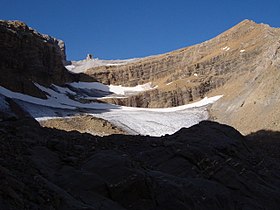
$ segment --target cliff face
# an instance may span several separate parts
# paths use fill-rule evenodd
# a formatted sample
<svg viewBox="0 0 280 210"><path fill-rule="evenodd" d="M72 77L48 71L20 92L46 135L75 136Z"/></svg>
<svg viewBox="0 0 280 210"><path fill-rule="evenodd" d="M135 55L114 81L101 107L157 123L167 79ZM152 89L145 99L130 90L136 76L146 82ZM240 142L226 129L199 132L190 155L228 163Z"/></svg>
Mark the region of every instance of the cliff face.
<svg viewBox="0 0 280 210"><path fill-rule="evenodd" d="M46 97L43 93L34 86L33 81L43 85L49 85L53 83L58 84L62 84L72 80L72 76L64 67L63 63L66 59L64 42L46 35L43 35L30 28L25 24L19 21L0 21L0 72L1 70L0 79L0 85L5 87L11 90L39 97Z"/></svg>
<svg viewBox="0 0 280 210"><path fill-rule="evenodd" d="M133 59L128 62L119 62L86 68L83 75L75 75L75 79L86 81L96 80L106 84L129 86L151 82L158 88L124 98L104 99L105 101L122 105L144 107L166 107L182 105L206 96L219 95L225 95L222 99L215 103L210 111L212 118L235 127L245 134L254 131L265 128L275 130L280 130L280 110L279 105L280 95L279 91L280 87L280 55L280 30L263 24L257 24L249 20L245 20L222 34L206 42L161 55L137 59ZM33 85L33 81L47 86L53 83L62 84L73 81L73 75L66 70L62 64L66 62L65 47L63 42L49 36L40 34L19 21L0 21L0 85L14 91L20 92L43 98L47 96Z"/></svg>
<svg viewBox="0 0 280 210"><path fill-rule="evenodd" d="M249 20L245 20L236 26L211 40L207 41L203 43L158 56L153 56L137 60L124 65L105 66L101 66L89 69L85 73L93 77L102 83L113 84L117 84L127 86L132 86L152 81L154 85L158 85L158 89L124 99L114 100L115 103L132 106L153 107L165 107L182 105L191 101L196 100L210 94L212 90L222 87L232 78L238 78L242 77L249 72L257 74L261 67L265 69L269 63L273 60L279 34L279 29L274 29L262 24L257 24Z"/></svg>
<svg viewBox="0 0 280 210"><path fill-rule="evenodd" d="M87 70L86 74L94 77L98 80L105 83L126 85L131 86L148 82L152 82L159 87L153 90L129 97L125 99L106 99L106 101L122 105L148 107L165 107L182 105L205 96L220 95L225 95L222 99L215 103L210 111L212 118L223 123L233 126L245 134L264 128L274 130L280 130L280 110L279 106L280 94L278 90L280 89L280 49L280 29L270 27L264 24L257 24L252 21L245 20L222 34L206 42L165 54L139 59L124 65L104 66L95 67Z"/></svg>

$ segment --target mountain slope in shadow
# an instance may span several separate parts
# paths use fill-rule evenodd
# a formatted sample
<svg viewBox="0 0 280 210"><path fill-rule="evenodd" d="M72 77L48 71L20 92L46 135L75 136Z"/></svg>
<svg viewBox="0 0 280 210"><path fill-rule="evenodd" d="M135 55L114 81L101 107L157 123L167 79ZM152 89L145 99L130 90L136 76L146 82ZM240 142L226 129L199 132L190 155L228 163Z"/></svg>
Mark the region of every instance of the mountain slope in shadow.
<svg viewBox="0 0 280 210"><path fill-rule="evenodd" d="M260 148L256 149L253 139L248 140L232 127L209 121L204 121L199 124L187 129L182 129L173 135L157 138L153 137L114 135L102 138L76 132L68 132L40 127L38 123L30 118L24 118L16 120L8 120L0 122L0 133L1 137L0 152L0 209L149 209L276 209L280 204L279 196L280 192L279 161L272 161L268 158L268 154L259 155Z"/></svg>

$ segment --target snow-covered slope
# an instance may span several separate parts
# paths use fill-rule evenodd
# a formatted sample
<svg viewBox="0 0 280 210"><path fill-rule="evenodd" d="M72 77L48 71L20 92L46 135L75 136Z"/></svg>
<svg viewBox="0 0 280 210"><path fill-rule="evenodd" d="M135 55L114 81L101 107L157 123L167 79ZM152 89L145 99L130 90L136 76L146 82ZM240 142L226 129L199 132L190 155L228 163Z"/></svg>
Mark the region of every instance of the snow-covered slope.
<svg viewBox="0 0 280 210"><path fill-rule="evenodd" d="M69 84L72 85L70 86L80 89L82 89L97 90L109 93L111 93L119 95L123 95L123 96L137 93L145 91L155 89L153 88L157 88L157 86L153 87L152 84L153 83L147 83L142 85L138 85L134 87L124 87L120 85L105 85L101 83L95 82L77 82Z"/></svg>
<svg viewBox="0 0 280 210"><path fill-rule="evenodd" d="M88 69L95 67L102 66L111 66L124 65L129 63L134 62L139 60L139 58L128 59L124 60L100 60L96 58L97 59L88 59L77 61L71 61L71 65L64 66L71 72L76 73L80 73L84 72Z"/></svg>
<svg viewBox="0 0 280 210"><path fill-rule="evenodd" d="M0 86L0 94L10 98L16 99L19 104L35 118L39 121L54 118L70 116L80 114L87 114L102 118L109 121L125 130L129 133L156 136L161 136L167 134L171 134L183 127L189 127L199 122L208 118L206 106L218 100L221 96L217 96L209 98L205 98L198 102L181 106L169 108L164 108L160 109L156 108L141 108L120 106L111 104L101 103L89 101L84 102L80 102L81 97L84 99L87 97L81 96L76 92L70 89L71 86L80 89L85 88L92 91L96 88L103 91L110 90L116 93L125 94L125 90L134 91L140 91L151 87L147 85L143 87L136 87L128 89L125 87L110 87L95 83L92 84L80 83L69 84L69 88L56 86L54 85L50 88L46 88L40 85L36 84L37 87L48 94L48 98L46 100L19 93L13 92Z"/></svg>

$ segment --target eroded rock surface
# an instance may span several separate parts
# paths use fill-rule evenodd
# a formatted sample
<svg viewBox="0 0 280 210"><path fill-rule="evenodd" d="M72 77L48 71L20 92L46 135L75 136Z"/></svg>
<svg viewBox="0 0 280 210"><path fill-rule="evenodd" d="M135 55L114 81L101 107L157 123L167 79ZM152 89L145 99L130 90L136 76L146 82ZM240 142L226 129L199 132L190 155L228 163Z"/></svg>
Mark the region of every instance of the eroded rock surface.
<svg viewBox="0 0 280 210"><path fill-rule="evenodd" d="M78 131L82 133L88 133L94 135L103 136L115 134L126 134L126 132L109 122L103 119L84 114L84 115L73 116L64 118L60 118L48 119L39 121L40 125L44 127L54 128L67 131Z"/></svg>
<svg viewBox="0 0 280 210"><path fill-rule="evenodd" d="M33 82L48 86L53 83L56 84L64 84L65 82L69 82L73 80L73 76L64 67L64 62L66 62L65 46L63 41L54 38L47 35L42 35L22 22L18 21L0 21L0 72L1 70L0 79L0 85L14 91L19 92L38 97L45 98L46 96L35 86Z"/></svg>
<svg viewBox="0 0 280 210"><path fill-rule="evenodd" d="M138 94L124 99L106 99L106 101L122 105L145 107L165 107L182 105L194 100L198 100L204 96L225 95L222 99L215 103L210 111L213 119L223 123L229 124L245 134L263 129L268 129L276 131L280 129L280 110L279 106L280 94L278 90L280 89L280 61L279 57L280 41L280 29L271 27L264 24L258 24L252 21L245 20L227 31L212 39L203 43L178 50L166 54L139 59L127 64L112 66L101 66L87 70L86 74L90 75L102 82L110 84L118 84L132 86L148 82L153 82L157 89Z"/></svg>
<svg viewBox="0 0 280 210"><path fill-rule="evenodd" d="M106 66L101 66L86 70L86 74L90 75L99 81L106 84L117 84L127 86L132 86L149 82L153 82L154 85L158 85L158 89L135 97L130 98L126 101L123 100L119 103L125 103L129 105L137 104L138 106L159 107L176 106L184 104L190 101L200 99L213 90L223 86L232 78L238 78L251 71L255 76L261 67L266 68L272 61L277 59L273 56L278 45L277 43L280 31L263 24L257 24L252 21L245 20L222 34L210 40L197 45L185 48L162 55L143 58L124 65ZM144 98L151 103L142 102ZM133 104L132 101L138 101Z"/></svg>
<svg viewBox="0 0 280 210"><path fill-rule="evenodd" d="M137 209L260 209L277 209L280 204L279 196L280 192L279 162L277 158L273 160L266 154L260 153L261 148L255 147L253 141L247 142L246 138L231 127L212 122L203 122L188 129L183 129L173 135L160 138L116 135L102 138L76 132L68 132L40 127L35 121L26 118L19 120L0 121L1 130L0 159L0 209L7 209Z"/></svg>

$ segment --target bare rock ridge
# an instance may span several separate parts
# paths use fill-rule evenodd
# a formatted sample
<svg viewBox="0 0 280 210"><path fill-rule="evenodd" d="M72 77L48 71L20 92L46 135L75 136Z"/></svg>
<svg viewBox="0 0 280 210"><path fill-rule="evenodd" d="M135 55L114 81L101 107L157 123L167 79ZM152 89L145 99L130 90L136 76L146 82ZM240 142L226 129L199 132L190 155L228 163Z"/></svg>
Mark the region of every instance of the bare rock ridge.
<svg viewBox="0 0 280 210"><path fill-rule="evenodd" d="M130 209L137 210L205 209L279 209L280 203L280 132L264 130L245 136L229 126L215 122L205 121L189 128L184 128L172 135L167 135L159 138L146 136L115 135L100 137L74 131L68 132L55 129L41 127L16 101L0 94L0 209L8 210L29 209L46 209L77 210L81 209L118 210ZM45 85L56 84L64 84L80 78L87 79L94 77L103 82L127 85L133 85L152 81L158 88L120 103L147 107L164 106L174 106L210 94L224 94L223 99L214 104L211 109L212 118L238 125L242 129L268 128L270 124L275 129L280 121L279 90L280 69L279 60L279 29L275 29L246 20L228 31L207 42L163 55L145 58L123 65L100 67L88 70L86 75L73 75L66 71L63 65L64 56L62 43L53 38L40 34L19 21L0 21L0 86L34 96L45 97L44 93L36 90L35 82ZM92 124L92 119L88 116L77 121L63 122L69 130L78 125L82 132L88 119ZM120 132L111 125L107 124L114 132ZM62 123L56 120L52 123ZM108 123L102 120L100 124Z"/></svg>
<svg viewBox="0 0 280 210"><path fill-rule="evenodd" d="M152 82L157 88L124 98L107 99L104 101L122 105L144 107L166 107L182 105L206 96L217 95L225 95L222 99L215 103L210 111L212 118L235 127L244 134L263 129L280 130L280 110L279 105L280 95L279 91L280 67L279 51L280 47L280 29L270 27L264 24L258 24L252 21L245 20L218 36L208 41L161 55L143 58L128 62L122 62L117 65L103 65L87 69L82 75L69 73L64 67L66 61L65 46L63 42L47 35L43 35L30 28L25 24L19 21L0 21L0 67L1 71L0 80L0 85L14 91L25 93L29 95L46 98L46 95L35 86L34 82L47 86L53 84L63 84L73 81L91 81L96 80L106 84L113 84L131 86L148 82Z"/></svg>
<svg viewBox="0 0 280 210"><path fill-rule="evenodd" d="M54 38L47 35L43 35L19 21L0 21L0 67L1 71L0 80L0 85L5 87L11 90L39 97L46 97L33 83L34 82L44 85L57 84L62 84L73 80L73 76L65 69L64 64L66 61L65 46L63 41Z"/></svg>
<svg viewBox="0 0 280 210"><path fill-rule="evenodd" d="M280 29L271 27L264 24L258 24L249 20L245 20L218 36L210 40L197 45L188 47L161 55L144 58L123 65L107 66L101 66L89 69L85 73L104 83L131 86L148 82L152 82L158 88L123 99L106 99L107 102L123 105L145 107L166 107L182 105L206 96L217 95L224 95L224 97L215 104L210 111L213 118L220 122L232 125L243 133L248 133L259 130L264 128L274 130L280 130L280 112L279 108L280 92L279 94L280 85L279 81L280 77L280 56L279 52L280 46Z"/></svg>
<svg viewBox="0 0 280 210"><path fill-rule="evenodd" d="M149 82L159 86L157 89L126 99L116 100L113 102L132 106L151 107L159 107L178 106L203 97L213 90L226 84L229 79L238 77L248 72L257 72L260 66L268 65L272 59L273 52L277 49L276 45L278 40L279 30L271 28L266 25L253 23L255 22L246 20L222 34L204 43L174 51L166 54L144 58L124 65L108 66L101 66L86 70L86 74L90 75L102 83L132 86Z"/></svg>
<svg viewBox="0 0 280 210"><path fill-rule="evenodd" d="M112 209L122 209L147 210L158 209L162 210L177 209L277 209L280 203L279 196L280 192L279 165L279 144L274 144L273 151L269 149L266 153L261 149L270 145L260 141L249 141L237 131L228 126L212 122L203 122L188 129L183 129L173 135L160 138L154 138L142 136L128 136L116 135L102 138L76 132L68 132L40 127L36 122L25 118L18 120L0 122L1 131L0 160L0 209L99 209L103 210Z"/></svg>

